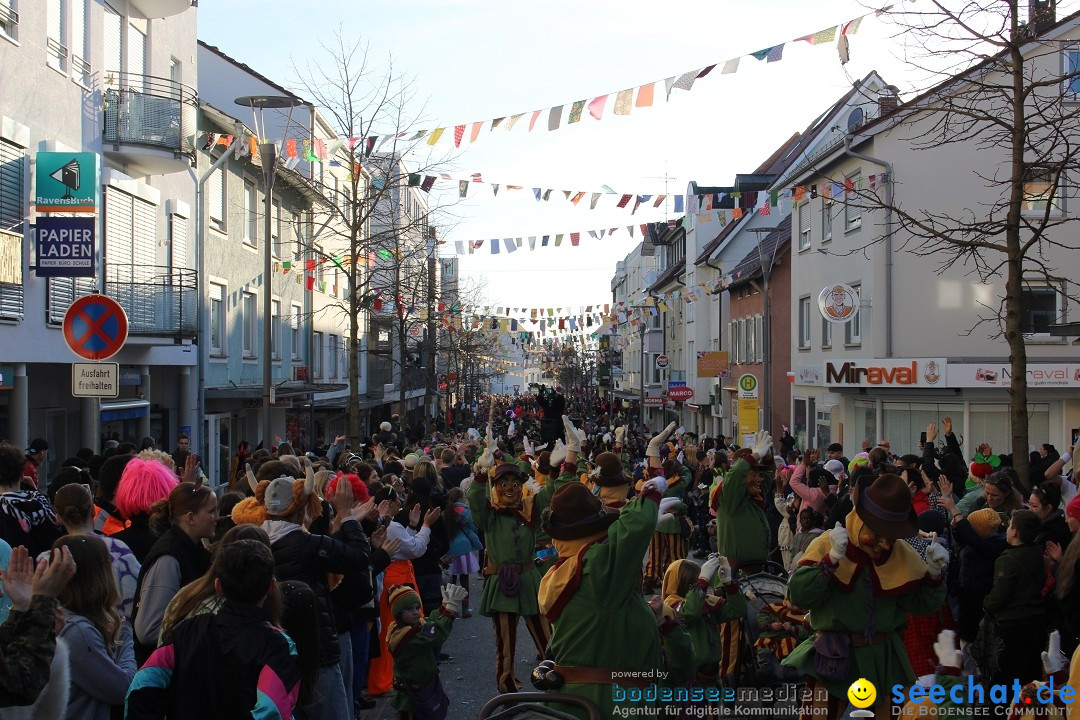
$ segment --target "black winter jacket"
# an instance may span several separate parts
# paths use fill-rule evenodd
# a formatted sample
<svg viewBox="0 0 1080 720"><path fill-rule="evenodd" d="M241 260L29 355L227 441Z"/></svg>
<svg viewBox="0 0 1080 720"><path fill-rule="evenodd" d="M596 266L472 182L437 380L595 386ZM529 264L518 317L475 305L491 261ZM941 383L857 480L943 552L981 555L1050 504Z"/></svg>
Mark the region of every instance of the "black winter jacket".
<svg viewBox="0 0 1080 720"><path fill-rule="evenodd" d="M327 573L364 575L369 572L370 554L369 542L359 523L351 519L345 521L338 532L331 536L310 534L298 528L283 534L279 531L291 524L276 520L281 526L270 528L271 548L275 562L275 576L278 581L297 580L308 584L316 596L319 630L319 667L325 667L338 663L340 651L337 636L337 627Z"/></svg>
<svg viewBox="0 0 1080 720"><path fill-rule="evenodd" d="M1007 546L1003 532L994 532L984 539L975 531L965 516L954 528L954 533L961 545L960 588L975 593L988 594L993 586L995 561Z"/></svg>

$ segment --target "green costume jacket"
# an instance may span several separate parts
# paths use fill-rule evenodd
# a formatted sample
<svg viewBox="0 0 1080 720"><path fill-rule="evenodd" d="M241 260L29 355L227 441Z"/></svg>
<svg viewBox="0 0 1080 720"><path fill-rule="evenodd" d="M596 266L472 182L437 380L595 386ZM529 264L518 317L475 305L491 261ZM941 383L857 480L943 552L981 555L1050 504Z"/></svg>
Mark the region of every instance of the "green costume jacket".
<svg viewBox="0 0 1080 720"><path fill-rule="evenodd" d="M652 674L644 676L646 681L664 685L670 673L689 674L686 667L668 669L664 662L659 633L653 613L641 593L642 560L648 548L658 516L658 497L654 492L646 496L638 496L622 508L618 520L608 528L607 538L588 546L582 557L581 570L576 587L565 590L567 599L554 619L550 647L558 666L597 668ZM601 717L614 718L613 686L604 684L568 684L559 691L590 699L600 708ZM670 649L685 649L685 636L669 635ZM617 704L627 708L640 708L646 703L627 700ZM677 664L686 660L685 656L673 659ZM562 711L574 712L569 708L559 706Z"/></svg>
<svg viewBox="0 0 1080 720"><path fill-rule="evenodd" d="M578 481L574 473L564 473L557 478L550 479L542 492L533 496L532 522L526 523L519 512L495 509L490 505L488 477L486 473L478 473L467 491L467 499L476 525L483 531L487 563L498 565L516 565L524 569L519 571L520 591L514 596L508 596L500 589L498 575L485 575L480 614L491 617L497 612L539 615L538 595L541 572L535 565L537 537L541 529L541 514L546 509L555 490L563 484Z"/></svg>
<svg viewBox="0 0 1080 720"><path fill-rule="evenodd" d="M684 622L691 639L695 667L718 664L723 657L723 648L718 626L729 621L745 617L747 613L747 602L737 586L729 583L724 589L725 595L715 604L709 603L701 582L692 585L678 608L679 619Z"/></svg>
<svg viewBox="0 0 1080 720"><path fill-rule="evenodd" d="M768 558L769 526L764 510L747 495L747 481L750 465L742 458L733 464L723 480L718 495L716 524L717 528L717 553L731 559L734 567L746 564L762 563Z"/></svg>
<svg viewBox="0 0 1080 720"><path fill-rule="evenodd" d="M852 649L852 659L847 677L839 681L820 681L830 694L846 700L848 689L853 682L863 676L878 688L878 704L888 702L889 694L880 690L898 684L909 686L916 680L904 647L902 632L908 613L918 616L937 611L946 599L946 585L940 580L934 581L928 575L889 593L875 592L875 577L869 576L868 563L860 566L854 575L848 588L843 587L830 571L831 567L827 558L819 563L798 566L789 580L788 595L790 602L798 608L809 611L810 624L814 631L840 631L861 636L869 629L876 633L892 633L880 641ZM815 652L814 647L815 635L803 642L781 664L793 667L810 676L818 677L814 663Z"/></svg>
<svg viewBox="0 0 1080 720"><path fill-rule="evenodd" d="M401 626L395 623L391 625L387 638L388 646L393 657L393 673L395 681L402 681L415 686L424 686L431 682L438 674L438 667L435 657L435 650L447 640L452 628L453 614L441 607L417 627ZM409 711L413 708L410 699L404 692L394 691L390 705L399 711Z"/></svg>

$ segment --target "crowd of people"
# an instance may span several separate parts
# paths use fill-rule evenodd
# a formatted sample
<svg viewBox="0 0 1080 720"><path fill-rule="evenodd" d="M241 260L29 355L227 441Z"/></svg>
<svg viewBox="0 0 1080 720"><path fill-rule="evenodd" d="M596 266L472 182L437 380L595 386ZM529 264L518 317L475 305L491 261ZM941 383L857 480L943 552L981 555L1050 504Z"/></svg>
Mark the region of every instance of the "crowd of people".
<svg viewBox="0 0 1080 720"><path fill-rule="evenodd" d="M481 615L492 620L496 660L490 676L492 695L523 690L514 666L520 618L537 653L532 685L589 700L608 718L631 706L716 702L700 691L775 680L805 687L804 714L839 718L849 709L848 688L858 679L874 683L879 717L896 714L888 688L971 678L1008 685L1080 678L1080 661L1068 665L1080 642L1080 502L1072 476L1072 454L1041 444L1025 478L985 442L967 457L948 417L927 427L920 454L894 456L887 441L868 442L849 459L842 444L800 449L786 430L777 441L762 431L745 447L667 427L657 433L629 423L621 408L601 402L587 408L545 388L536 395L487 398L486 423L419 436L391 418L355 448L339 437L318 452L299 454L288 443L253 450L242 442L225 477L205 478L185 436L170 455L145 442L82 450L48 479L37 473L48 444L36 439L27 449L0 443L0 648L0 717L91 719L188 717L353 718L388 694L400 718L447 718L449 701L439 675L454 622ZM739 583L762 572L786 579L786 596L764 604ZM559 711L580 715L580 707L554 705Z"/></svg>

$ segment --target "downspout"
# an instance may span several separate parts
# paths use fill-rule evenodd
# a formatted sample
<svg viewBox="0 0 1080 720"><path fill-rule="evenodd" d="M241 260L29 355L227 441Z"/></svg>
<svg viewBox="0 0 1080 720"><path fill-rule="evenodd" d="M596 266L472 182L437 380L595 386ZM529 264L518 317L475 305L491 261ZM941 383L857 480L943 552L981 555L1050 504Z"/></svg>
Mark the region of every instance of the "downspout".
<svg viewBox="0 0 1080 720"><path fill-rule="evenodd" d="M893 165L888 162L851 150L852 134L845 134L845 153L849 156L857 158L884 168L887 177L886 186L885 273L885 308L886 334L886 358L893 358L893 324L892 319L893 251L893 216L894 190Z"/></svg>
<svg viewBox="0 0 1080 720"><path fill-rule="evenodd" d="M224 152L198 180L196 185L195 220L197 237L195 245L195 251L197 255L198 277L200 282L197 321L198 352L197 359L197 374L198 394L197 407L201 453L204 459L209 457L210 444L203 424L206 414L205 374L210 350L208 338L203 338L203 330L209 331L209 325L203 323L207 311L205 274L206 270L205 243L206 232L204 187L211 174L220 168L228 160L230 153L237 151L244 136L244 124L238 121L235 125L235 135L233 141Z"/></svg>

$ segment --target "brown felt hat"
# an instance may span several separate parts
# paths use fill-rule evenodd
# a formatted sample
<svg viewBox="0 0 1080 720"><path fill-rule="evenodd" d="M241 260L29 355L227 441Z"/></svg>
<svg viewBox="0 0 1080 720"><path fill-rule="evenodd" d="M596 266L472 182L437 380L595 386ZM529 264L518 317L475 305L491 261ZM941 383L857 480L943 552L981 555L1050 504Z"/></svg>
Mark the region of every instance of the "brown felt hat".
<svg viewBox="0 0 1080 720"><path fill-rule="evenodd" d="M599 470L599 474L592 478L596 485L606 487L624 485L631 483L631 477L625 472L620 458L616 454L609 452L604 452L597 455L594 461Z"/></svg>
<svg viewBox="0 0 1080 720"><path fill-rule="evenodd" d="M896 474L884 474L876 478L869 476L859 481L854 502L856 514L874 533L883 538L896 540L915 536L919 530L918 518L912 505L911 492L906 482Z"/></svg>
<svg viewBox="0 0 1080 720"><path fill-rule="evenodd" d="M537 468L543 475L550 475L552 469L550 462L551 453L546 450L541 452L537 458Z"/></svg>
<svg viewBox="0 0 1080 720"><path fill-rule="evenodd" d="M729 459L732 464L739 459L743 459L750 465L751 469L761 472L770 472L775 470L775 461L773 455L769 454L759 460L755 461L751 448L741 448L734 453Z"/></svg>
<svg viewBox="0 0 1080 720"><path fill-rule="evenodd" d="M555 540L573 540L589 536L604 531L619 518L619 511L607 507L581 483L573 482L560 487L553 495L548 509L544 512L542 522L543 529Z"/></svg>

